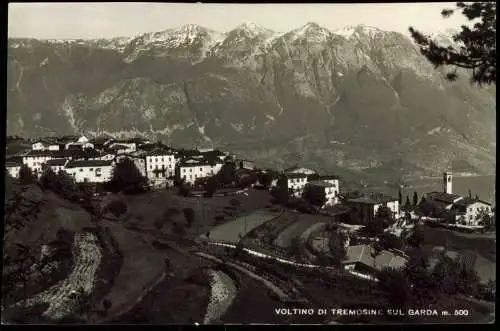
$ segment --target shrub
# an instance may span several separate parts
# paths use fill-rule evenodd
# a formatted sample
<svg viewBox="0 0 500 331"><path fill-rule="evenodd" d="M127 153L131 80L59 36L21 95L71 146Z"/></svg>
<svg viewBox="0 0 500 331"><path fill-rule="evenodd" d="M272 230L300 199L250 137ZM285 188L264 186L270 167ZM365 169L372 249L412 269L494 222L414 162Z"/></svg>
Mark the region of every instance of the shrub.
<svg viewBox="0 0 500 331"><path fill-rule="evenodd" d="M122 200L115 200L111 202L106 206L106 210L110 212L117 218L126 213L128 208L127 207L126 203Z"/></svg>

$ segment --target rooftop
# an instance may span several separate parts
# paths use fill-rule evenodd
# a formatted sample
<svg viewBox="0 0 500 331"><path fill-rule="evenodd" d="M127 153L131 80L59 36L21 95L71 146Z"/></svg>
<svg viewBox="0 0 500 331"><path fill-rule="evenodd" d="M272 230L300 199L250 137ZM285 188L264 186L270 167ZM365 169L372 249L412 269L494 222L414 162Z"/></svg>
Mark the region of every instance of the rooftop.
<svg viewBox="0 0 500 331"><path fill-rule="evenodd" d="M355 245L347 247L346 260L342 262L345 264L358 263L362 263L369 266L374 268L380 271L387 267L398 269L403 268L408 261L403 257L386 250L382 250L374 259L374 248L369 245Z"/></svg>
<svg viewBox="0 0 500 331"><path fill-rule="evenodd" d="M475 203L480 203L488 205L492 205L484 201L468 197L464 197L455 203L455 205L463 207L466 207L471 205Z"/></svg>
<svg viewBox="0 0 500 331"><path fill-rule="evenodd" d="M325 187L335 187L335 185L331 183L318 180L320 181L311 181L306 184L311 185Z"/></svg>
<svg viewBox="0 0 500 331"><path fill-rule="evenodd" d="M426 198L434 200L436 200L451 204L462 198L460 195L453 194L449 194L444 192L430 192L426 194Z"/></svg>
<svg viewBox="0 0 500 331"><path fill-rule="evenodd" d="M338 176L334 175L320 175L319 178L321 180L338 180L339 178Z"/></svg>
<svg viewBox="0 0 500 331"><path fill-rule="evenodd" d="M59 158L61 159L52 159L47 161L46 164L49 166L64 166L66 164L67 160L63 158Z"/></svg>
<svg viewBox="0 0 500 331"><path fill-rule="evenodd" d="M385 203L396 201L399 199L388 196L382 196L384 195L378 196L365 196L367 195L356 198L350 199L347 201L355 203L376 204Z"/></svg>
<svg viewBox="0 0 500 331"><path fill-rule="evenodd" d="M289 179L303 178L307 178L308 176L307 174L299 173L287 173L285 176Z"/></svg>
<svg viewBox="0 0 500 331"><path fill-rule="evenodd" d="M97 167L110 166L112 165L112 161L98 160L76 160L78 161L73 161L69 162L66 166L66 168L74 168L93 167Z"/></svg>

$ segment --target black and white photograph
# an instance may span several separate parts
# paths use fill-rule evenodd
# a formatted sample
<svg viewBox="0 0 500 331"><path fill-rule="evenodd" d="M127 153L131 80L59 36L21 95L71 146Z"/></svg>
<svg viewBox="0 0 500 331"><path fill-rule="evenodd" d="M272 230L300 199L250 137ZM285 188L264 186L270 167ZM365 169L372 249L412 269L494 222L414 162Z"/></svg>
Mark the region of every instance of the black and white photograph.
<svg viewBox="0 0 500 331"><path fill-rule="evenodd" d="M70 3L12 2L7 5L5 139L4 229L1 308L2 324L171 325L217 325L488 324L495 322L496 280L496 2L354 3L188 3L108 2Z"/></svg>

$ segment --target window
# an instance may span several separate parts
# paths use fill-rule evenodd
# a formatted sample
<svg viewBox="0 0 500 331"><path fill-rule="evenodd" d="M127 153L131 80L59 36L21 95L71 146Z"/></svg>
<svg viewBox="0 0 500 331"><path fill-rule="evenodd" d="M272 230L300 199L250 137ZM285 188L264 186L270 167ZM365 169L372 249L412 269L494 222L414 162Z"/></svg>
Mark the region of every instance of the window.
<svg viewBox="0 0 500 331"><path fill-rule="evenodd" d="M191 173L193 169L191 169L193 168L189 169Z"/></svg>
<svg viewBox="0 0 500 331"><path fill-rule="evenodd" d="M92 171L95 169L91 168L88 170Z"/></svg>
<svg viewBox="0 0 500 331"><path fill-rule="evenodd" d="M81 168L78 170L81 172L83 172L83 169Z"/></svg>
<svg viewBox="0 0 500 331"><path fill-rule="evenodd" d="M200 173L202 170L202 168L200 168Z"/></svg>
<svg viewBox="0 0 500 331"><path fill-rule="evenodd" d="M96 173L96 177L101 177L102 176L101 173Z"/></svg>

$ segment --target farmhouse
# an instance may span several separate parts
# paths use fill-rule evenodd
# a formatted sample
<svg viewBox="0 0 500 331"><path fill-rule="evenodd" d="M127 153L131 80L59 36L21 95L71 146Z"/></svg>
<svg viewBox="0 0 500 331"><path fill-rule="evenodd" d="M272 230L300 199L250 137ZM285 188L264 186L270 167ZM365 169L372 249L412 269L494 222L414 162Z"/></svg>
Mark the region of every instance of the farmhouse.
<svg viewBox="0 0 500 331"><path fill-rule="evenodd" d="M147 171L147 178L152 179L167 178L171 177L175 175L175 168L177 160L173 152L168 150L160 149L147 152L145 158L145 164Z"/></svg>
<svg viewBox="0 0 500 331"><path fill-rule="evenodd" d="M318 193L323 192L326 198L325 206L337 204L338 202L339 187L338 186L338 179L335 183L323 181L311 181L306 184L307 189L314 193Z"/></svg>
<svg viewBox="0 0 500 331"><path fill-rule="evenodd" d="M181 161L176 169L176 176L178 180L183 180L187 183L194 184L196 179L210 177L218 173L222 167L222 162L210 162L203 160L188 159Z"/></svg>
<svg viewBox="0 0 500 331"><path fill-rule="evenodd" d="M41 151L45 150L48 146L44 146L46 145L41 141L38 141L32 144L32 150L35 151Z"/></svg>
<svg viewBox="0 0 500 331"><path fill-rule="evenodd" d="M481 223L483 222L482 216L487 215L491 216L492 212L491 205L486 202L466 197L460 200L454 204L452 208L454 212L455 217L455 221L459 224L471 226L485 225Z"/></svg>
<svg viewBox="0 0 500 331"><path fill-rule="evenodd" d="M376 277L384 268L401 269L406 265L407 259L403 256L394 252L386 250L383 250L376 254L375 249L369 245L364 244L362 245L356 245L347 247L346 258L342 263L345 270L367 277Z"/></svg>
<svg viewBox="0 0 500 331"><path fill-rule="evenodd" d="M65 166L65 170L68 174L72 176L77 183L100 183L107 182L111 179L113 170L113 164L111 161L95 160L82 160L78 161L71 161Z"/></svg>
<svg viewBox="0 0 500 331"><path fill-rule="evenodd" d="M297 196L301 196L305 187L307 183L307 174L299 173L289 173L285 175L287 187L293 195Z"/></svg>
<svg viewBox="0 0 500 331"><path fill-rule="evenodd" d="M9 175L14 178L18 178L19 177L20 169L22 165L22 158L18 157L12 157L7 159L6 160L6 169Z"/></svg>
<svg viewBox="0 0 500 331"><path fill-rule="evenodd" d="M394 218L399 218L400 212L399 207L399 203L398 199L387 196L366 195L360 197L348 199L347 204L350 208L350 217L351 221L356 223L365 224L374 219L375 216L379 208L383 206L389 208L393 214Z"/></svg>

